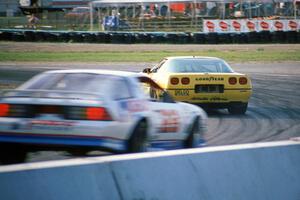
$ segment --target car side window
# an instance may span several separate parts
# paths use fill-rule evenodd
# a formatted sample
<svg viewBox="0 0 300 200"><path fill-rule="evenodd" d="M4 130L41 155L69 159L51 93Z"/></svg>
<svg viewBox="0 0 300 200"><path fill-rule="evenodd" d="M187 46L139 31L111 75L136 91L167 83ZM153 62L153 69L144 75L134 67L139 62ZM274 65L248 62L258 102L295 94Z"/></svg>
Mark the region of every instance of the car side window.
<svg viewBox="0 0 300 200"><path fill-rule="evenodd" d="M128 82L123 78L121 79L117 79L113 80L112 85L113 83L112 96L113 100L119 100L131 98L133 97L131 92L129 86Z"/></svg>

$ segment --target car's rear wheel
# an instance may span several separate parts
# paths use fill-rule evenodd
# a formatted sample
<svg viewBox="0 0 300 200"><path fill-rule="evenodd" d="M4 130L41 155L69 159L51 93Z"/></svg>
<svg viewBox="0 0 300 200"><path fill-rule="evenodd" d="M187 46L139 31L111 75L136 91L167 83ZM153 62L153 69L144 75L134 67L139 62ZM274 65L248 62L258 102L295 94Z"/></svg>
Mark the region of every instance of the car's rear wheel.
<svg viewBox="0 0 300 200"><path fill-rule="evenodd" d="M143 152L147 151L148 142L147 137L147 125L146 121L142 120L144 121L139 122L135 129L134 130L128 142L128 152L131 153L139 152Z"/></svg>
<svg viewBox="0 0 300 200"><path fill-rule="evenodd" d="M248 107L248 103L240 103L236 104L233 104L228 107L228 110L230 114L236 114L241 115L246 113Z"/></svg>
<svg viewBox="0 0 300 200"><path fill-rule="evenodd" d="M11 144L0 144L0 163L3 164L11 164L22 163L26 160L27 152L26 148L25 147L21 145Z"/></svg>
<svg viewBox="0 0 300 200"><path fill-rule="evenodd" d="M68 151L72 156L81 157L82 156L86 156L89 152L89 150L83 149L74 149L69 151Z"/></svg>
<svg viewBox="0 0 300 200"><path fill-rule="evenodd" d="M184 148L193 148L197 146L197 141L201 136L199 132L198 120L195 120L195 121L190 129L189 134L189 135L185 141L184 144Z"/></svg>

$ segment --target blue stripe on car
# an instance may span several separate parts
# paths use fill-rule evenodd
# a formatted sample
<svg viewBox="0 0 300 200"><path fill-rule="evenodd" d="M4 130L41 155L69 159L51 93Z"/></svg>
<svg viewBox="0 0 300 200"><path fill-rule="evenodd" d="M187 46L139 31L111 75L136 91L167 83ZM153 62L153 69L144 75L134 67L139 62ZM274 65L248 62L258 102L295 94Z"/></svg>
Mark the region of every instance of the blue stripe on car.
<svg viewBox="0 0 300 200"><path fill-rule="evenodd" d="M14 142L19 143L40 144L61 145L68 145L83 146L104 147L116 150L120 150L122 151L126 149L126 141L119 140L115 139L109 139L103 138L105 139L97 138L98 139L90 138L82 138L70 137L48 136L43 136L35 135L37 136L29 135L31 136L25 135L27 136L19 135L10 135L4 134L6 135L0 135L0 142Z"/></svg>

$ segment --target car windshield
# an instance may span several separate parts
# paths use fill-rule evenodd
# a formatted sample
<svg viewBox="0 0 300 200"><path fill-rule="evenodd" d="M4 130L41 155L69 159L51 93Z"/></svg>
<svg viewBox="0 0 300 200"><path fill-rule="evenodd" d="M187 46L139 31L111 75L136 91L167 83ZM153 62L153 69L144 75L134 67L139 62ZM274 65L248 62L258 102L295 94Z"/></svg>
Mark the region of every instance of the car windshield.
<svg viewBox="0 0 300 200"><path fill-rule="evenodd" d="M108 82L112 80L112 76L88 73L44 73L39 75L27 82L20 86L18 89L43 90L53 90L70 91L85 92L98 93L104 90L108 83Z"/></svg>
<svg viewBox="0 0 300 200"><path fill-rule="evenodd" d="M217 59L206 59L188 58L184 59L180 58L181 59L172 59L165 62L163 67L169 72L178 73L233 73L233 71L230 67L225 61Z"/></svg>

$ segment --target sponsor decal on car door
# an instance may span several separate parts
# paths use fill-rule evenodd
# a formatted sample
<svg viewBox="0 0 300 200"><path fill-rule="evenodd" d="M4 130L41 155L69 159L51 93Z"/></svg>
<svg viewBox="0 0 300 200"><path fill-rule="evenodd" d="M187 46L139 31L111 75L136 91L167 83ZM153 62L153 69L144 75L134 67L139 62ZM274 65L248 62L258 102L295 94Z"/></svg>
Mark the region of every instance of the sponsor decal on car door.
<svg viewBox="0 0 300 200"><path fill-rule="evenodd" d="M153 125L155 126L155 135L154 140L161 140L170 141L181 140L184 138L182 122L183 121L181 112L179 104L173 103L151 102L151 106L153 107L154 121Z"/></svg>

